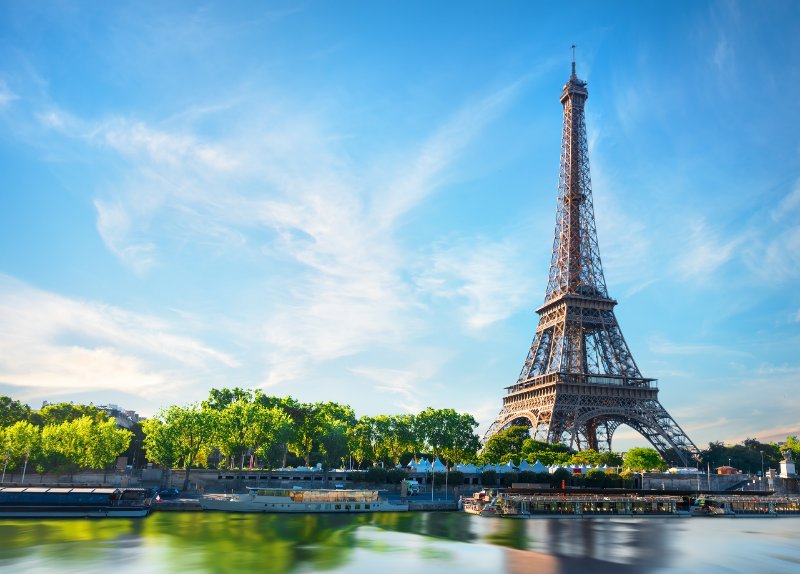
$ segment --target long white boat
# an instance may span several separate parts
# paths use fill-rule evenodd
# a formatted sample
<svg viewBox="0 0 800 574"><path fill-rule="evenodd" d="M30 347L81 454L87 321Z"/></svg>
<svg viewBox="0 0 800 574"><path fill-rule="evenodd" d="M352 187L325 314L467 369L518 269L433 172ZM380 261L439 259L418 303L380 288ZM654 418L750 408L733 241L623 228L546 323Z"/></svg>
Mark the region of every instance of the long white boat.
<svg viewBox="0 0 800 574"><path fill-rule="evenodd" d="M328 489L310 490L248 487L248 493L224 496L206 495L200 501L203 510L211 510L235 512L302 513L353 513L376 512L402 512L408 510L408 504L394 504L385 499L379 497L379 490L334 490Z"/></svg>

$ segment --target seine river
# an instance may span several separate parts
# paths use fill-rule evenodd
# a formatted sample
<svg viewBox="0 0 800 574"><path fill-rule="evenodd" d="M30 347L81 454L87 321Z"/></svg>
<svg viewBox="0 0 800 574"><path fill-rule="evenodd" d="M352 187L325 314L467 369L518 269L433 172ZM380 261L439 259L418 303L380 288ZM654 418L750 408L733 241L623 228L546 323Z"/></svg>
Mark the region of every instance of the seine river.
<svg viewBox="0 0 800 574"><path fill-rule="evenodd" d="M800 573L800 518L731 519L727 518L572 519L543 519L521 520L477 517L460 513L411 513L360 515L242 515L218 513L158 512L145 519L64 520L0 520L0 572L28 574L42 572L119 574L161 572L232 573L272 572L277 573L332 572L381 574L488 573L512 573L685 572Z"/></svg>

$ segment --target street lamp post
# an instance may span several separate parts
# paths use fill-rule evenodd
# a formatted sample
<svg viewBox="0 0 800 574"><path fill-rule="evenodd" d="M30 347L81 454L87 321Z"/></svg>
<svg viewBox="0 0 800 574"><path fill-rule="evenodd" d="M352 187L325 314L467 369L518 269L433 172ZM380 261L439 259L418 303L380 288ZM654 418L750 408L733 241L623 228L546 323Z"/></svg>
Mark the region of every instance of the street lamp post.
<svg viewBox="0 0 800 574"><path fill-rule="evenodd" d="M432 462L431 467L431 501L435 500L434 499L435 481L435 474L433 464ZM434 460L435 462L435 457Z"/></svg>
<svg viewBox="0 0 800 574"><path fill-rule="evenodd" d="M24 483L27 466L28 461L30 453L29 449L26 453L24 461L24 465L23 470L21 482L23 482Z"/></svg>
<svg viewBox="0 0 800 574"><path fill-rule="evenodd" d="M0 480L0 484L4 482L7 466L9 462L10 456L10 450L7 450L6 453L5 461L2 476L2 480Z"/></svg>
<svg viewBox="0 0 800 574"><path fill-rule="evenodd" d="M761 477L763 481L764 475L764 451L762 450L760 451L761 457Z"/></svg>

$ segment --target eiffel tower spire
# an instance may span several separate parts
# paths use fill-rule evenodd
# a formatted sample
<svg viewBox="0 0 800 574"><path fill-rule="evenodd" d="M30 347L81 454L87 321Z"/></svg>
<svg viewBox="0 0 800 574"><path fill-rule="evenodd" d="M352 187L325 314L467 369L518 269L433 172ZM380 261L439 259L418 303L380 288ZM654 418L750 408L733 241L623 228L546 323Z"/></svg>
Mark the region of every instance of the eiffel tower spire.
<svg viewBox="0 0 800 574"><path fill-rule="evenodd" d="M610 449L612 436L618 426L625 424L637 430L668 460L687 465L698 450L658 401L656 380L643 377L622 334L613 310L618 303L608 295L599 252L593 205L584 109L588 96L587 83L577 78L573 47L572 73L562 91L563 123L559 181L554 240L544 304L537 310L539 321L533 341L516 384L508 387L501 412L484 437L484 441L496 432L514 424L528 424L534 438L577 448Z"/></svg>

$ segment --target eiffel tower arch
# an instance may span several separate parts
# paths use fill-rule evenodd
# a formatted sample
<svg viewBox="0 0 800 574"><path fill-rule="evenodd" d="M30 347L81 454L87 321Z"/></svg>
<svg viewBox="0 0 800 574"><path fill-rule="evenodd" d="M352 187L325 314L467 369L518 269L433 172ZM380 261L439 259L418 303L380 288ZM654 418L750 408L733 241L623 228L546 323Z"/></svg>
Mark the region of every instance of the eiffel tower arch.
<svg viewBox="0 0 800 574"><path fill-rule="evenodd" d="M688 466L699 450L659 402L657 380L643 377L624 338L614 313L617 302L608 295L599 252L593 207L584 109L588 96L587 83L576 77L574 56L571 75L563 89L560 100L563 106L563 125L555 232L544 304L536 310L540 320L517 382L507 388L501 411L484 436L484 443L495 433L512 425L523 424L530 427L531 436L535 439L582 449L610 450L613 434L620 425L627 425L643 435L668 462Z"/></svg>

